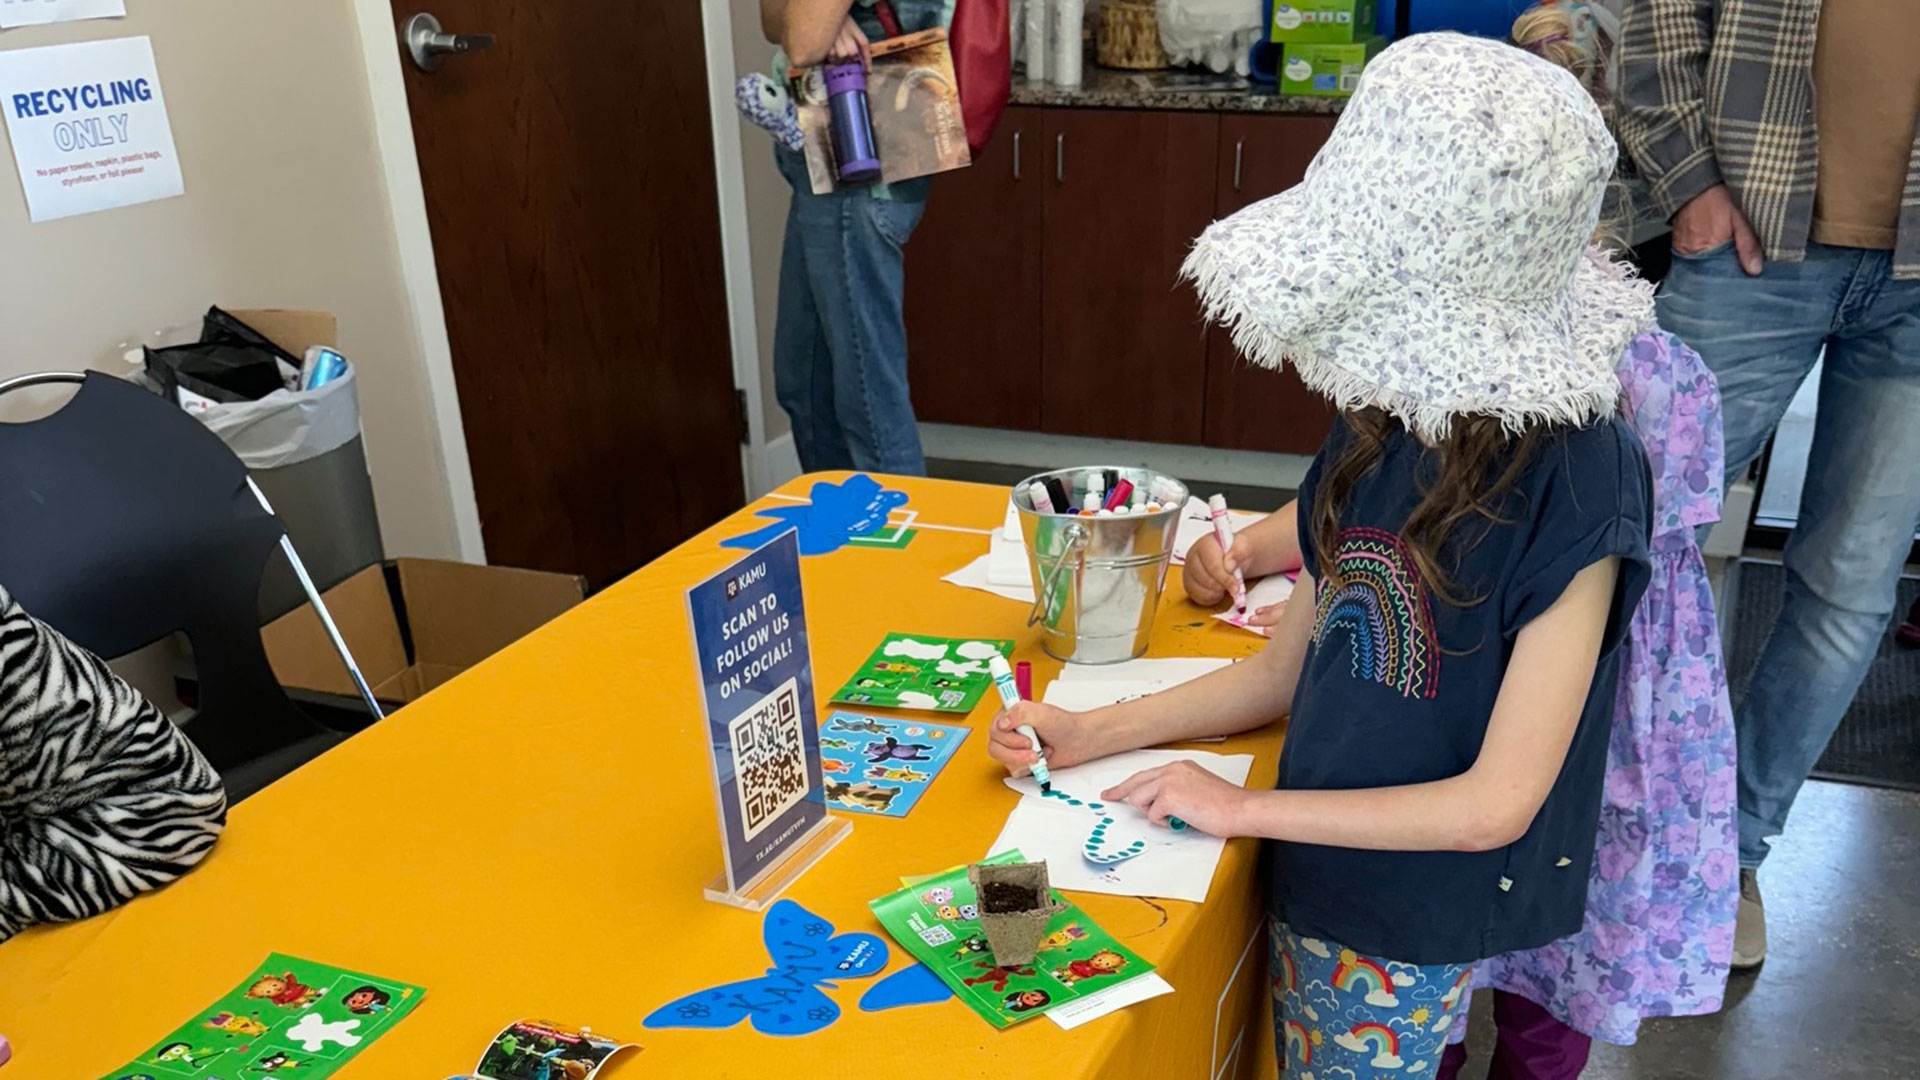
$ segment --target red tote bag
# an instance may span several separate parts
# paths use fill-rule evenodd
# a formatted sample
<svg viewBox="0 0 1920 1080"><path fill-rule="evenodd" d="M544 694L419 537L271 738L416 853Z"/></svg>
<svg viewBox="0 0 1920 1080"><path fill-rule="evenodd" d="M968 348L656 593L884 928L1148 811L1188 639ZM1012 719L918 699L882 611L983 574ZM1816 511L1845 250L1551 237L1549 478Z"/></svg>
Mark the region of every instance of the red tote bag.
<svg viewBox="0 0 1920 1080"><path fill-rule="evenodd" d="M977 157L988 144L1008 104L1011 87L1010 9L1008 0L956 0L948 37L970 152ZM900 36L902 29L890 5L882 1L874 12L890 36Z"/></svg>

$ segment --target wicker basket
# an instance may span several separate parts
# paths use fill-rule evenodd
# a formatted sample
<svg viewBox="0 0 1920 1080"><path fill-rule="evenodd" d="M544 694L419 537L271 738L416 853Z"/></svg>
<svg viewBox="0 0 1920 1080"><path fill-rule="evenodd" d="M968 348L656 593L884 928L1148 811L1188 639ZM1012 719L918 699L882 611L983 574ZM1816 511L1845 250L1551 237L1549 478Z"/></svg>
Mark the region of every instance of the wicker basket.
<svg viewBox="0 0 1920 1080"><path fill-rule="evenodd" d="M1130 70L1153 70L1169 67L1169 59L1161 45L1156 4L1151 0L1104 0L1099 11L1096 38L1096 60L1101 67Z"/></svg>

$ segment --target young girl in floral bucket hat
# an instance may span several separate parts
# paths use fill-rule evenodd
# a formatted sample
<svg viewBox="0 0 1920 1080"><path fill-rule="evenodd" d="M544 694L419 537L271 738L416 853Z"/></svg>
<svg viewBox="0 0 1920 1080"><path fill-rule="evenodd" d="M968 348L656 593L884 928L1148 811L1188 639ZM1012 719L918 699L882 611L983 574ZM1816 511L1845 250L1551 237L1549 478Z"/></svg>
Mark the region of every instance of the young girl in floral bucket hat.
<svg viewBox="0 0 1920 1080"><path fill-rule="evenodd" d="M1302 184L1209 227L1186 263L1208 309L1255 363L1294 368L1341 413L1300 487L1301 586L1259 656L1161 694L1082 714L1026 702L995 720L991 753L1019 773L1035 760L1017 725L1032 724L1055 768L1146 745L1247 730L1290 714L1277 790L1248 792L1184 761L1138 774L1102 795L1217 835L1267 838L1277 1042L1294 1076L1431 1078L1478 961L1563 938L1581 927L1623 632L1647 582L1652 480L1641 444L1620 416L1615 361L1653 319L1652 290L1590 243L1617 152L1594 102L1571 74L1534 55L1487 40L1432 33L1396 43L1372 63Z"/></svg>

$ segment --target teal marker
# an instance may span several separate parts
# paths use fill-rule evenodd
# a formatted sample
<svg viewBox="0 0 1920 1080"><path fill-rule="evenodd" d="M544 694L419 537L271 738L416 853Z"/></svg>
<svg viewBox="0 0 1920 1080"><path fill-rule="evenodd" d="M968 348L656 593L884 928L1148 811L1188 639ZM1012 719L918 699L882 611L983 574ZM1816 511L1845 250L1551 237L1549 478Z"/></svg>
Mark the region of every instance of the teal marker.
<svg viewBox="0 0 1920 1080"><path fill-rule="evenodd" d="M1010 710L1022 700L1016 684L1013 672L1006 658L996 651L988 660L989 670L1004 707ZM1041 742L1031 725L1022 724L1015 729L1028 739L1036 756L1031 772L1043 792L1051 792L1050 774L1045 758Z"/></svg>

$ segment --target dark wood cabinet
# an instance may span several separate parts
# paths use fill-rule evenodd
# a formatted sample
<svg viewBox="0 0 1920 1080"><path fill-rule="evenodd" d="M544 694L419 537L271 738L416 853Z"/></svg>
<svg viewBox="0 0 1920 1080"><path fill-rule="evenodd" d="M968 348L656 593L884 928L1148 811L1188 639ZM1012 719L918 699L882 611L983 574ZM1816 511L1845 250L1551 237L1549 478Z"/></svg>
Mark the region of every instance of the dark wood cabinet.
<svg viewBox="0 0 1920 1080"><path fill-rule="evenodd" d="M992 141L971 167L935 177L925 215L907 245L904 308L908 335L911 390L916 413L920 420L1008 429L1041 430L1042 416L1037 370L1041 353L1042 109L1018 107L1009 109Z"/></svg>
<svg viewBox="0 0 1920 1080"><path fill-rule="evenodd" d="M1214 326L1208 333L1204 444L1209 446L1305 454L1314 454L1329 429L1335 412L1322 396L1306 388L1290 368L1279 373L1256 366L1239 354L1226 330ZM1217 170L1216 217L1221 217L1296 185L1333 128L1333 117L1229 114L1221 118Z"/></svg>
<svg viewBox="0 0 1920 1080"><path fill-rule="evenodd" d="M1184 443L1201 441L1207 335L1193 304L1179 297L1178 270L1193 237L1212 219L1217 116L1209 113L1049 109L1045 113L1048 169L1044 207L1042 421L1049 433Z"/></svg>
<svg viewBox="0 0 1920 1080"><path fill-rule="evenodd" d="M970 168L935 177L925 217L907 246L905 305L913 402L921 420L990 428L1312 454L1331 423L1332 411L1292 375L1252 368L1237 355L1226 333L1205 327L1194 291L1177 274L1194 237L1212 220L1297 183L1333 127L1332 117L1028 106L1010 108L993 142Z"/></svg>

